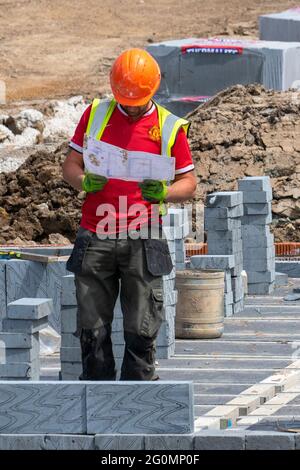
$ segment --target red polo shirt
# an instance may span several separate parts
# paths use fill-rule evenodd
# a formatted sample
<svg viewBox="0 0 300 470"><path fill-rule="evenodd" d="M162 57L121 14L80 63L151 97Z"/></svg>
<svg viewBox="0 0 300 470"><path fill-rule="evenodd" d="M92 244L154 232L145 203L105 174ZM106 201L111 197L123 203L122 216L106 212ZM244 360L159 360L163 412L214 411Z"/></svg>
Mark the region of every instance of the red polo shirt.
<svg viewBox="0 0 300 470"><path fill-rule="evenodd" d="M102 191L87 194L82 210L81 226L93 232L99 231L107 219L109 213L112 224L104 228L106 233L119 233L127 230L130 225L132 229L137 216L140 225L148 224L149 219L153 219L151 215L151 204L143 199L137 182L130 182L117 179L110 179ZM153 104L150 110L137 121L132 120L119 105L115 109L103 133L101 140L108 143L130 151L142 151L160 155L161 147L161 141L159 133L159 125L157 107ZM175 173L180 174L191 171L194 167L187 139L184 131L180 128L171 155L176 158ZM75 133L70 142L70 147L80 153L83 153L83 141L91 110L91 104L83 114L77 127Z"/></svg>

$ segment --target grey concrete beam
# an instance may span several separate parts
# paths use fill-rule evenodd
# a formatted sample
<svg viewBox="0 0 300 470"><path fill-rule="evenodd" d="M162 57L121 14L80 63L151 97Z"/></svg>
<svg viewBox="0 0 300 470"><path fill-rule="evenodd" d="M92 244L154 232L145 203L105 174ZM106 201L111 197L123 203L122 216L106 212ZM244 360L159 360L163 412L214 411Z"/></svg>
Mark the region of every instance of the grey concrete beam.
<svg viewBox="0 0 300 470"><path fill-rule="evenodd" d="M184 382L171 382L167 383L161 382L113 382L98 384L87 384L87 433L109 434L117 432L121 434L135 434L139 433L148 434L168 434L171 430L179 434L189 433L193 431L194 422L193 415L193 406L192 383Z"/></svg>

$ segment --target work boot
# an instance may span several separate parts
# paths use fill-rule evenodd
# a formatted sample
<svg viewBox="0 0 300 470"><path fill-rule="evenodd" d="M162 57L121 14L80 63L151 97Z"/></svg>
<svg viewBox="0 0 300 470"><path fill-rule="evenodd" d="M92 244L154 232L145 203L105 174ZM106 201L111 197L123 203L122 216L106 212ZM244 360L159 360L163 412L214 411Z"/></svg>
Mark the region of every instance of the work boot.
<svg viewBox="0 0 300 470"><path fill-rule="evenodd" d="M94 380L102 381L106 380L108 381L116 379L115 363L112 349L111 334L111 325L106 325L96 329L82 329L80 338L82 354L82 362L83 372L81 376L81 380Z"/></svg>

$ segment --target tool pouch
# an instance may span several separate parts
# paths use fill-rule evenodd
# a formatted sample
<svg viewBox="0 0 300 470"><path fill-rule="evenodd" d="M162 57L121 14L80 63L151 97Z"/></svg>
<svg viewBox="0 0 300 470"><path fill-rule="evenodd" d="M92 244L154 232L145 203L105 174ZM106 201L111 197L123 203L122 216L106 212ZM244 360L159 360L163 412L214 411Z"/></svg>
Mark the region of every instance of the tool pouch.
<svg viewBox="0 0 300 470"><path fill-rule="evenodd" d="M66 264L67 270L76 274L81 274L83 262L86 250L94 235L93 233L88 230L84 229L81 226L78 231L72 252Z"/></svg>
<svg viewBox="0 0 300 470"><path fill-rule="evenodd" d="M145 239L144 242L145 255L146 257L148 271L154 276L160 276L169 274L173 270L173 265L167 241L159 239Z"/></svg>

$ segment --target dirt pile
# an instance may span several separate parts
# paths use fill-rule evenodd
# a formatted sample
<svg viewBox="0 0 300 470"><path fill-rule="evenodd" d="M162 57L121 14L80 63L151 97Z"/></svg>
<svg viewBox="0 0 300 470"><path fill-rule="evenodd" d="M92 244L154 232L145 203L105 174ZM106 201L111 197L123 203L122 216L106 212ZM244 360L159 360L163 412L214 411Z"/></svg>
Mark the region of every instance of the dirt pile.
<svg viewBox="0 0 300 470"><path fill-rule="evenodd" d="M267 91L260 86L236 86L223 92L190 114L191 126L190 141L199 181L196 198L204 201L206 193L218 190L237 190L237 179L247 176L270 175L272 182L274 199L273 204L273 229L277 241L299 241L300 215L300 93L293 91L281 92ZM0 174L0 244L16 240L33 241L40 243L54 243L59 234L73 242L80 217L80 211L84 196L71 188L62 178L61 166L67 151L67 144L52 143L48 145L38 145L30 151L26 162L14 172Z"/></svg>
<svg viewBox="0 0 300 470"><path fill-rule="evenodd" d="M199 107L188 116L191 122L190 142L199 182L197 192L197 200L203 200L206 193L218 190L237 190L237 180L245 176L254 176L269 175L272 182L274 200L272 204L274 233L277 241L300 241L299 231L300 227L300 92L294 91L279 92L265 89L258 85L241 86L237 85L220 93L210 101Z"/></svg>
<svg viewBox="0 0 300 470"><path fill-rule="evenodd" d="M73 241L80 218L81 198L80 194L63 181L61 166L67 152L68 147L66 143L59 145L47 146L43 145L37 146L37 150L33 151L25 163L14 172L0 175L0 245L10 242L33 241L40 243L56 243L57 237L51 234L60 234Z"/></svg>

